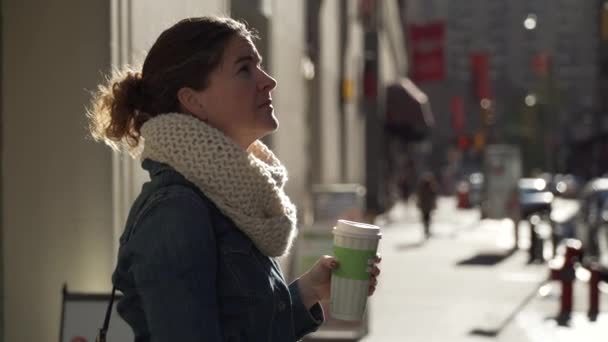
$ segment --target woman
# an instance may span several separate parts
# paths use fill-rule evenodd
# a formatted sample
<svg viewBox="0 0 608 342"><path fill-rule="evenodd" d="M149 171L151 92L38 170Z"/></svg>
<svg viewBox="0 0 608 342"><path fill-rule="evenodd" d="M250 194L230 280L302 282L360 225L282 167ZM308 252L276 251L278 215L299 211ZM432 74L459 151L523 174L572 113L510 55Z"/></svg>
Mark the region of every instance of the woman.
<svg viewBox="0 0 608 342"><path fill-rule="evenodd" d="M231 19L202 17L183 20L162 33L148 53L141 72L127 72L99 89L89 114L93 136L115 148L126 146L133 155L142 157L142 167L150 173L151 181L145 184L131 210L121 239L117 266L113 276L114 285L125 294L118 306L118 312L131 326L138 341L294 341L317 329L323 321L323 313L318 302L329 297L331 270L339 266L333 257L324 256L307 272L288 286L275 258L288 252L296 233L296 209L283 191L287 173L280 162L259 139L277 129L278 123L273 111L271 93L277 82L261 69L261 59L252 41L253 35L244 25ZM375 291L378 257L371 271L369 295Z"/></svg>

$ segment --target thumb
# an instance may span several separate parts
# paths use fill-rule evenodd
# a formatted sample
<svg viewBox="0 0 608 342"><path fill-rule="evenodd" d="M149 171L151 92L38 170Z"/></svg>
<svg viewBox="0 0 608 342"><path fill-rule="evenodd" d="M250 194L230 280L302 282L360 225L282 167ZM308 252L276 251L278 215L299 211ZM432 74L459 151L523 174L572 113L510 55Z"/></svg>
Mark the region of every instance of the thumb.
<svg viewBox="0 0 608 342"><path fill-rule="evenodd" d="M327 255L325 255L321 257L320 262L321 266L324 268L332 270L338 267L338 263L337 259L333 256Z"/></svg>

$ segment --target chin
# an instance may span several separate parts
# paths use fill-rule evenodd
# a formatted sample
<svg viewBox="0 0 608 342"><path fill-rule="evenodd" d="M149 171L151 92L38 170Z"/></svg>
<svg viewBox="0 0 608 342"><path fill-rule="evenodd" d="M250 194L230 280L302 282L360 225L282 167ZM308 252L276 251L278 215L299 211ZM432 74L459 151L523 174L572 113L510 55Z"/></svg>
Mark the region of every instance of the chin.
<svg viewBox="0 0 608 342"><path fill-rule="evenodd" d="M273 115L272 114L271 126L272 130L271 132L278 130L279 126L279 122L277 118Z"/></svg>
<svg viewBox="0 0 608 342"><path fill-rule="evenodd" d="M275 119L270 122L267 123L263 128L264 133L263 135L265 136L273 133L278 130L279 126L278 120Z"/></svg>
<svg viewBox="0 0 608 342"><path fill-rule="evenodd" d="M258 112L256 118L254 125L255 125L255 131L257 131L259 136L263 137L270 134L274 132L278 129L279 125L278 120L274 114L274 110L270 109L262 112Z"/></svg>
<svg viewBox="0 0 608 342"><path fill-rule="evenodd" d="M263 122L261 126L270 133L271 133L277 130L279 126L279 124L278 120L274 114L274 111L269 112L271 113L266 114L263 118Z"/></svg>

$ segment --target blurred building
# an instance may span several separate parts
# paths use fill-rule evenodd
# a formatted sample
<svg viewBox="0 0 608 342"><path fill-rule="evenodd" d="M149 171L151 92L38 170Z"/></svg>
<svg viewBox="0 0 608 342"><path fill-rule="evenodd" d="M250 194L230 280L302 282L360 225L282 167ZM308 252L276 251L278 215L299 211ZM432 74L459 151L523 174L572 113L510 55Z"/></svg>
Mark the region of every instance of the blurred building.
<svg viewBox="0 0 608 342"><path fill-rule="evenodd" d="M462 2L443 0L413 0L408 2L408 24L441 23L446 30L445 55L446 76L441 80L419 83L434 104L438 124L433 136L433 158L437 168L445 166L446 155L456 147L463 151L459 167L467 171L476 167L479 160L478 152L486 143L498 140L521 144L525 152L524 166L528 171L535 169L555 172L566 171L572 145L585 135L585 128L576 128L574 124L591 120L598 105L598 67L599 7L597 1L559 0L555 1L535 0L500 1L496 0L477 0ZM463 126L460 130L454 127L454 115L462 115ZM491 100L489 110L482 108L481 101L485 98ZM453 103L461 103L462 112L454 113Z"/></svg>

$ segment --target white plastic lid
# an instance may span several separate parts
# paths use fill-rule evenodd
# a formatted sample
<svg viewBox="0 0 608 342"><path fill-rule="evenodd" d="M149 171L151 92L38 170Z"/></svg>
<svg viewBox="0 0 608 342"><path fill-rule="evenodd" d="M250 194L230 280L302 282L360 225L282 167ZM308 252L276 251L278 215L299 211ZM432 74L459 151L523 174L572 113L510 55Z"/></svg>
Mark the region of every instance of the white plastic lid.
<svg viewBox="0 0 608 342"><path fill-rule="evenodd" d="M344 234L353 236L370 237L375 237L377 238L381 236L380 227L374 225L358 222L343 220L338 220L337 224L333 230L334 234Z"/></svg>

